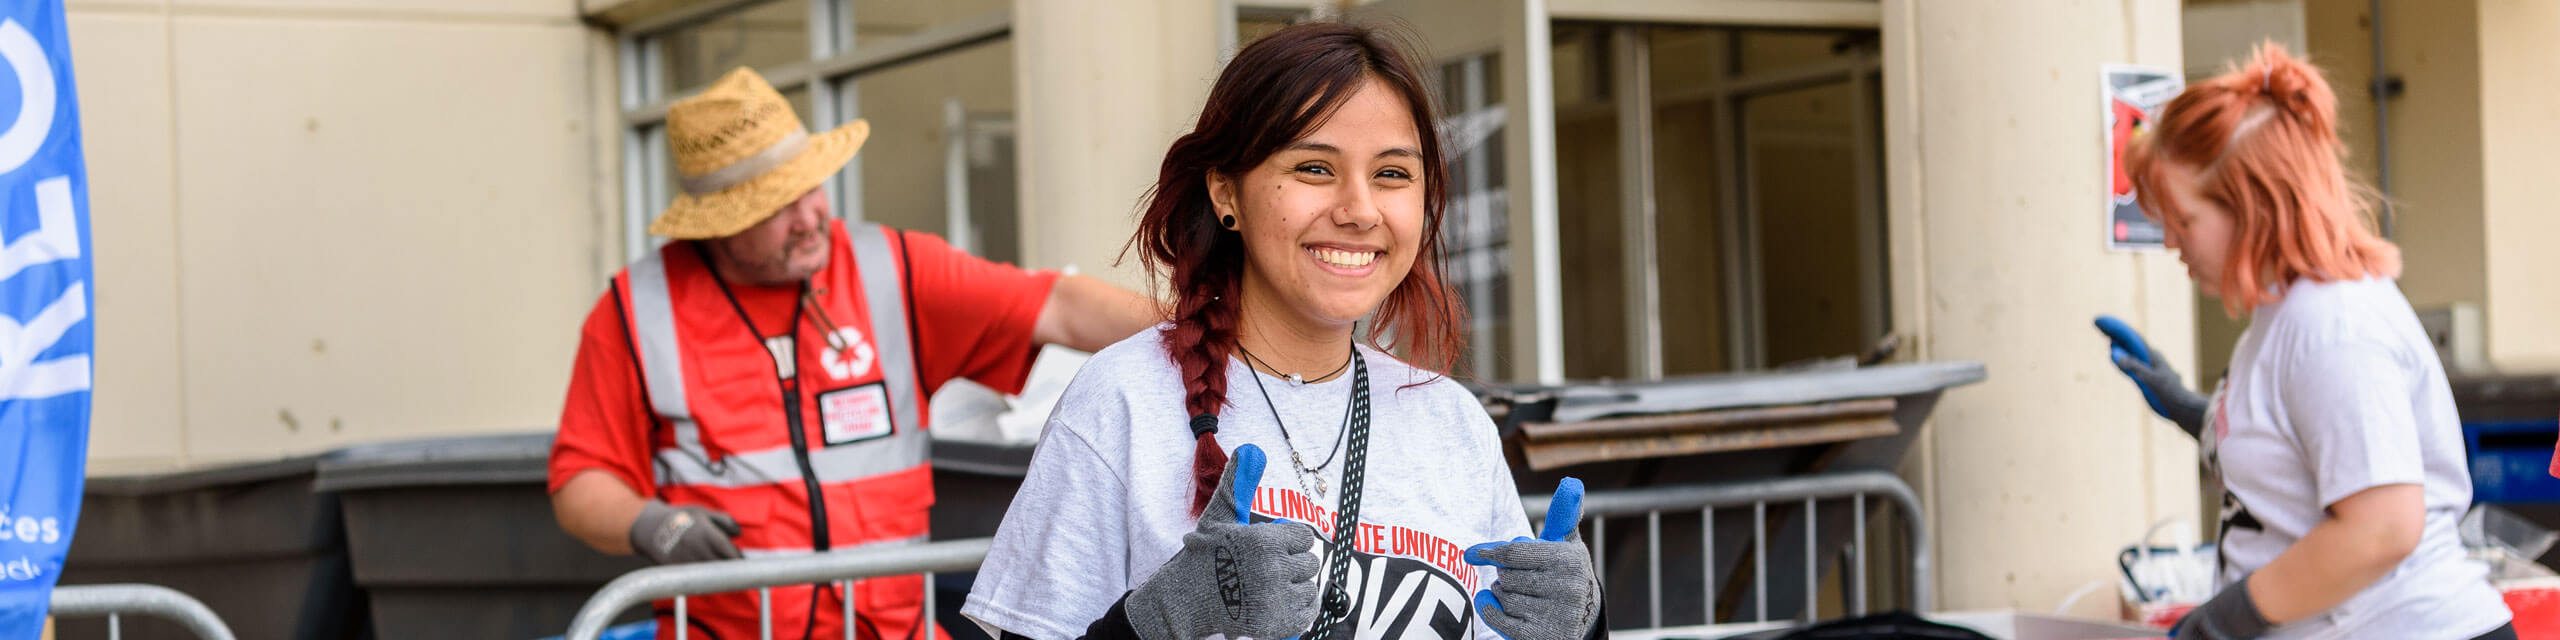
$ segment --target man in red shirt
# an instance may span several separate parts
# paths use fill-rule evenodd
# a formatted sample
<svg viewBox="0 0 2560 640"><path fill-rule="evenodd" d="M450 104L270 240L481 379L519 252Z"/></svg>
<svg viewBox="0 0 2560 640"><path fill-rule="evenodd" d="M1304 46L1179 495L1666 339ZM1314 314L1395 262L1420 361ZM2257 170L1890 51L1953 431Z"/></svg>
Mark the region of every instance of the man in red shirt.
<svg viewBox="0 0 2560 640"><path fill-rule="evenodd" d="M943 383L962 376L998 390L1019 392L1038 346L1051 342L1091 352L1140 331L1161 317L1154 302L1090 278L1024 270L966 255L933 235L838 222L820 185L855 154L869 131L862 120L820 135L808 135L786 100L753 72L742 68L669 109L667 131L684 192L649 227L672 241L621 271L587 317L550 465L549 489L562 528L601 552L639 554L661 564L914 544L925 539L931 492L925 401ZM772 629L788 637L842 637L844 599L851 598L864 640L912 639L924 598L920 577L860 580L846 593L831 583L772 589ZM748 592L689 598L688 623L698 638L752 638L760 626L757 594ZM673 610L659 603L660 636L672 638Z"/></svg>

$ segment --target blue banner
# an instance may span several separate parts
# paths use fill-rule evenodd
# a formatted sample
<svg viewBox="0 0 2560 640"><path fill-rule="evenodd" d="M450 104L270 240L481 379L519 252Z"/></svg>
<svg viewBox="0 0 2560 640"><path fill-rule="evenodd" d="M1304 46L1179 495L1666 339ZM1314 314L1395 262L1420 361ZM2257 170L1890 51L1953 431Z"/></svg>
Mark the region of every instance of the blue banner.
<svg viewBox="0 0 2560 640"><path fill-rule="evenodd" d="M91 398L94 327L88 313L92 307L88 187L62 0L0 2L0 98L0 638L31 638L40 633L50 596L73 536L83 481Z"/></svg>

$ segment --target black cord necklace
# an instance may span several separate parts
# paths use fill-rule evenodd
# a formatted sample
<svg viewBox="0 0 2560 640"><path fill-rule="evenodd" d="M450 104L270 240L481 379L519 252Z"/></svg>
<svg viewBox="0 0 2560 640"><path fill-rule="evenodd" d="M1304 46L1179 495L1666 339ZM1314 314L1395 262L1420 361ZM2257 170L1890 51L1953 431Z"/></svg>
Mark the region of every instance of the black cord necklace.
<svg viewBox="0 0 2560 640"><path fill-rule="evenodd" d="M1238 349L1253 363L1293 382L1301 385L1313 382L1320 383L1331 379L1340 374L1350 366L1351 362L1348 358L1334 370L1309 379L1298 373L1283 373L1275 366L1244 349L1239 344Z"/></svg>
<svg viewBox="0 0 2560 640"><path fill-rule="evenodd" d="M1260 381L1260 372L1250 372L1255 385L1275 421L1279 426L1294 465L1300 472L1301 479L1314 478L1314 483L1311 488L1317 497L1324 497L1327 492L1328 486L1320 472L1338 456L1341 450L1341 444L1349 432L1352 409L1347 403L1342 428L1338 429L1337 439L1328 449L1327 457L1314 466L1305 465L1302 456L1266 388ZM1254 362L1263 362L1239 344L1236 348ZM1348 368L1358 356L1355 346L1342 368ZM1355 383L1354 394L1360 392L1359 385ZM1329 378L1336 374L1328 374L1323 378Z"/></svg>

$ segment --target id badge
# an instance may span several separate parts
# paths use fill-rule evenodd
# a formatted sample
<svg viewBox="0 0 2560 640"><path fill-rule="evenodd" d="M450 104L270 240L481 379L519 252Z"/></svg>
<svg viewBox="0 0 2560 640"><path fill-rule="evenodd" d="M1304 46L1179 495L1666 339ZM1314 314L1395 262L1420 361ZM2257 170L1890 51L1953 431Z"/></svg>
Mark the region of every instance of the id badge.
<svg viewBox="0 0 2560 640"><path fill-rule="evenodd" d="M855 443L880 438L893 434L895 429L889 408L885 385L877 382L869 384L821 393L816 398L820 409L824 442L829 446Z"/></svg>

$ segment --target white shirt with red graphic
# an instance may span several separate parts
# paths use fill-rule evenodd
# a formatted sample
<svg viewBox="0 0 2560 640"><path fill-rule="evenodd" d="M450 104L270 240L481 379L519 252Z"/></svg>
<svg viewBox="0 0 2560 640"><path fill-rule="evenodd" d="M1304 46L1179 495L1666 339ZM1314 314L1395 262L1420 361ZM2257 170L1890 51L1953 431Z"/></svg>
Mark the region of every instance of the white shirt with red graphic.
<svg viewBox="0 0 2560 640"><path fill-rule="evenodd" d="M1069 385L1043 433L1025 482L1009 508L962 612L983 626L1043 640L1074 638L1181 549L1181 537L1197 528L1189 509L1193 449L1178 371L1162 346L1160 330L1148 330L1095 354ZM1371 379L1371 426L1359 527L1346 581L1353 601L1344 638L1491 640L1499 637L1478 621L1470 603L1475 591L1490 586L1496 571L1465 564L1463 549L1478 543L1532 535L1492 423L1474 396L1453 381L1406 365L1389 355L1363 348ZM1312 524L1331 537L1346 453L1340 453L1352 375L1306 385L1255 373L1240 361L1230 361L1228 395L1217 438L1226 449L1254 443L1269 453L1269 464L1253 506L1256 521L1277 518ZM1291 446L1308 466L1322 463L1323 491L1290 460ZM1287 438L1273 418L1274 406L1287 425Z"/></svg>

